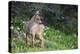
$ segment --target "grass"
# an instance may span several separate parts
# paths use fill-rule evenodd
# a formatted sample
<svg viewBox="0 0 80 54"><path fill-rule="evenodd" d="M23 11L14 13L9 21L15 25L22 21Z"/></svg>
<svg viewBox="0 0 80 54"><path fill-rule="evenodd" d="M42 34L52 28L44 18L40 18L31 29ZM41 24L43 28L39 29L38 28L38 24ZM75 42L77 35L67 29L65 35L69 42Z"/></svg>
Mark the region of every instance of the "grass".
<svg viewBox="0 0 80 54"><path fill-rule="evenodd" d="M37 46L33 47L35 48L30 47L26 47L25 41L22 39L12 38L11 41L12 39L11 46L12 52L31 52L44 51L48 51L59 50L63 50L76 49L78 48L78 39L76 35L74 34L70 34L66 35L66 34L59 31L60 30L55 30L54 28L46 27L45 32L44 30L45 35L44 33L45 45L45 47L43 48L41 48ZM38 45L38 44L39 43L35 44Z"/></svg>

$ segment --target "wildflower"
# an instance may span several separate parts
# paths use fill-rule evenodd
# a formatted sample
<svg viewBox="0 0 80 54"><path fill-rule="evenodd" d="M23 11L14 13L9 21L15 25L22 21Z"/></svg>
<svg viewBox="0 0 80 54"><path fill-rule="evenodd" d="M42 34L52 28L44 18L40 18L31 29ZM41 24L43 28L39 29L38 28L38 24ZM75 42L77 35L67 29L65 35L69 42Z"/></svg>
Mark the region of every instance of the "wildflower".
<svg viewBox="0 0 80 54"><path fill-rule="evenodd" d="M44 30L48 30L50 28L46 26Z"/></svg>
<svg viewBox="0 0 80 54"><path fill-rule="evenodd" d="M17 26L17 30L20 30L19 26L18 28Z"/></svg>
<svg viewBox="0 0 80 54"><path fill-rule="evenodd" d="M49 28L50 27L45 28L48 30Z"/></svg>
<svg viewBox="0 0 80 54"><path fill-rule="evenodd" d="M44 37L46 34L47 33L44 33Z"/></svg>
<svg viewBox="0 0 80 54"><path fill-rule="evenodd" d="M63 20L65 17L62 17Z"/></svg>
<svg viewBox="0 0 80 54"><path fill-rule="evenodd" d="M14 29L13 25L12 27L11 25L10 29Z"/></svg>
<svg viewBox="0 0 80 54"><path fill-rule="evenodd" d="M25 23L25 21L22 22Z"/></svg>

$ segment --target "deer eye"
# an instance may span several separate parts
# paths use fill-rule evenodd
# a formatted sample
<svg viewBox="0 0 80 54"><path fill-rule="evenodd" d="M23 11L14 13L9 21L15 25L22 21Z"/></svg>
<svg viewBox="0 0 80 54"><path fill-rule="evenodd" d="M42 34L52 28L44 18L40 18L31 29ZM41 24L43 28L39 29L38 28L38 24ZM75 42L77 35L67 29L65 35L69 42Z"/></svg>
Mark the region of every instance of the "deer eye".
<svg viewBox="0 0 80 54"><path fill-rule="evenodd" d="M37 18L37 20L41 20L39 19Z"/></svg>

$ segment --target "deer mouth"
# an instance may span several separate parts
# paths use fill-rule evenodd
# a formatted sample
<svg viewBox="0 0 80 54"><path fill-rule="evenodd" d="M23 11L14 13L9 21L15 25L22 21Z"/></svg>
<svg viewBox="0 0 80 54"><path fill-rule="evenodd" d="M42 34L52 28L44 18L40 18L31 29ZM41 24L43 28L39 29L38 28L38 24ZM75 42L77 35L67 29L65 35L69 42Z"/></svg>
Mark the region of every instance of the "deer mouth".
<svg viewBox="0 0 80 54"><path fill-rule="evenodd" d="M38 24L44 24L42 22Z"/></svg>

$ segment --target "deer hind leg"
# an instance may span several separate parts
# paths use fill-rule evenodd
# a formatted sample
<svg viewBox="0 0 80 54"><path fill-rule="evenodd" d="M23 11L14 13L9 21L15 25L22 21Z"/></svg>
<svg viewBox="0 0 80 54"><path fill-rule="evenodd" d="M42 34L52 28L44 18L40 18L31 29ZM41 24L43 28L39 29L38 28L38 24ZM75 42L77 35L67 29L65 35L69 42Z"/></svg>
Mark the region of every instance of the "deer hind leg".
<svg viewBox="0 0 80 54"><path fill-rule="evenodd" d="M26 40L27 48L29 45L29 36L30 35L26 34Z"/></svg>
<svg viewBox="0 0 80 54"><path fill-rule="evenodd" d="M42 34L39 35L40 43L40 45L43 49L44 47L44 40Z"/></svg>

